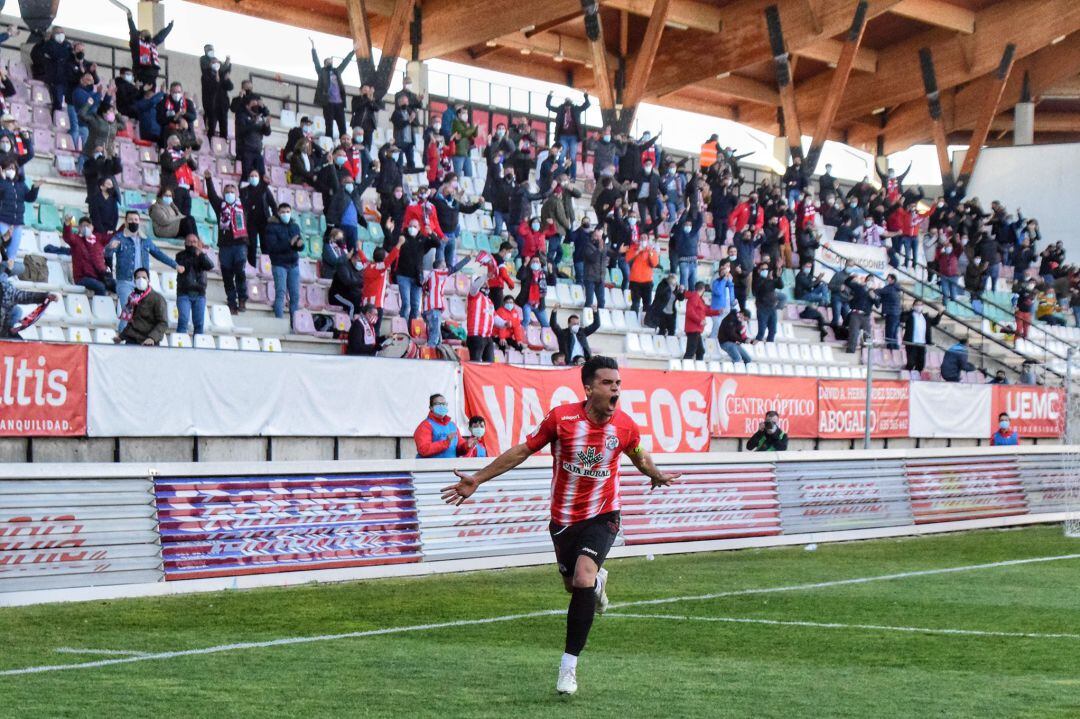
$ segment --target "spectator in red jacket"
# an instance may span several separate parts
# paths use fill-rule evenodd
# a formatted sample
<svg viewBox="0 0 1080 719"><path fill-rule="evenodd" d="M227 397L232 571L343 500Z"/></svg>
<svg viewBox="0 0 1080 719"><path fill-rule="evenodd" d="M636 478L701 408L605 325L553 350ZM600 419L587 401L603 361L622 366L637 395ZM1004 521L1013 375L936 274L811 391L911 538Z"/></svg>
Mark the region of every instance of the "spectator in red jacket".
<svg viewBox="0 0 1080 719"><path fill-rule="evenodd" d="M407 227L411 220L416 219L420 226L420 236L427 237L433 235L444 241L446 236L439 223L435 207L428 199L429 192L427 187L420 187L417 192L415 202L407 206L404 215L403 224Z"/></svg>
<svg viewBox="0 0 1080 719"><path fill-rule="evenodd" d="M701 297L706 288L706 283L697 281L693 290L685 292L686 305L685 330L687 337L687 346L684 359L704 360L704 348L702 337L706 317L715 317L720 315L720 311L709 308Z"/></svg>
<svg viewBox="0 0 1080 719"><path fill-rule="evenodd" d="M955 300L961 293L959 282L959 256L963 247L958 243L947 239L939 246L936 258L938 276L944 301Z"/></svg>
<svg viewBox="0 0 1080 719"><path fill-rule="evenodd" d="M902 252L904 259L904 264L913 269L916 261L916 250L917 224L922 220L917 211L915 202L908 202L895 208L887 218L886 227L890 232L899 233L893 236L892 249L890 253L890 263L894 268L900 266L899 257Z"/></svg>
<svg viewBox="0 0 1080 719"><path fill-rule="evenodd" d="M756 192L751 192L748 199L735 207L728 219L728 227L738 234L743 230L749 228L756 234L760 233L763 229L765 221L764 209L758 203L758 196Z"/></svg>
<svg viewBox="0 0 1080 719"><path fill-rule="evenodd" d="M72 273L74 282L95 294L104 294L115 291L115 282L108 274L104 257L104 244L101 237L95 235L90 217L82 217L79 221L77 230L73 227L74 217L68 217L65 221L63 231L63 240L70 247L72 259Z"/></svg>
<svg viewBox="0 0 1080 719"><path fill-rule="evenodd" d="M522 258L531 258L547 250L547 238L557 234L557 228L553 220L549 219L542 229L540 217L534 217L521 223L518 228L519 254Z"/></svg>
<svg viewBox="0 0 1080 719"><path fill-rule="evenodd" d="M486 264L488 272L488 286L491 299L497 309L502 303L504 290L515 290L516 284L511 273L512 265L510 264L514 246L509 242L503 242L500 246L498 257L494 257L492 262Z"/></svg>
<svg viewBox="0 0 1080 719"><path fill-rule="evenodd" d="M521 352L526 338L522 322L522 313L511 296L506 296L496 311L496 317L502 322L496 322L493 335L495 342L504 353L509 346Z"/></svg>

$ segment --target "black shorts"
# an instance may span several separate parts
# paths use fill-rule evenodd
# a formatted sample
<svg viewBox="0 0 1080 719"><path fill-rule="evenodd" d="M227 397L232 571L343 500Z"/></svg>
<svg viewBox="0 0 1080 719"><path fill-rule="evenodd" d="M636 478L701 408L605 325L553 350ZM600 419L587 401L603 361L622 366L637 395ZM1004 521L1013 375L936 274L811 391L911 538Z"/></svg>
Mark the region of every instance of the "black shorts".
<svg viewBox="0 0 1080 719"><path fill-rule="evenodd" d="M572 577L578 556L588 556L601 567L620 530L620 512L615 511L602 514L581 522L566 526L550 522L549 528L554 546L559 573L565 577Z"/></svg>

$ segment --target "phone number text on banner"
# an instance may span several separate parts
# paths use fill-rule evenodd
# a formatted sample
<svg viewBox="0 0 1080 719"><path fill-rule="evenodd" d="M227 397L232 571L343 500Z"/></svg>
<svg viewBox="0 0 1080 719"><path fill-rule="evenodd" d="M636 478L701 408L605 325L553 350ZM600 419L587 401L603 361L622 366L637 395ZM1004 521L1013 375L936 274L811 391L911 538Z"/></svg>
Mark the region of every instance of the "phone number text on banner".
<svg viewBox="0 0 1080 719"><path fill-rule="evenodd" d="M551 409L564 404L584 401L580 369L550 370L467 363L463 365L466 414L484 417L500 452L522 442ZM622 386L619 408L628 414L641 430L642 444L647 451L659 453L708 451L710 434L711 392L712 377L707 373L628 369L621 369Z"/></svg>
<svg viewBox="0 0 1080 719"><path fill-rule="evenodd" d="M820 380L818 384L818 431L821 438L838 439L863 437L865 432L866 396L866 382L857 380ZM901 381L885 381L877 380L872 385L870 425L872 436L880 438L907 437L909 433L909 395L910 383Z"/></svg>

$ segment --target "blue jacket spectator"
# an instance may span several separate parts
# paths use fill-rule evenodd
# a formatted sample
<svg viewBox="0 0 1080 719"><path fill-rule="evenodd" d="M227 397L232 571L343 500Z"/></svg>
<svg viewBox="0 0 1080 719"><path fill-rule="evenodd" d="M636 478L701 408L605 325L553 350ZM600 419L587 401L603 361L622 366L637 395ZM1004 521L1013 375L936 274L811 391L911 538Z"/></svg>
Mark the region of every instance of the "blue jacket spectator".
<svg viewBox="0 0 1080 719"><path fill-rule="evenodd" d="M92 101L94 109L98 107L102 104L102 95L96 91L93 85L86 86L81 84L74 89L72 96L72 103L78 111Z"/></svg>
<svg viewBox="0 0 1080 719"><path fill-rule="evenodd" d="M36 201L38 194L38 188L36 184L28 188L23 180L17 178L9 180L5 175L0 181L0 223L7 225L23 225L24 219L25 203Z"/></svg>
<svg viewBox="0 0 1080 719"><path fill-rule="evenodd" d="M703 213L697 212L692 214L687 212L680 216L671 231L670 242L675 248L675 255L679 258L692 258L696 260L698 252L699 237L704 218ZM691 228L688 233L684 228L687 223L691 223Z"/></svg>
<svg viewBox="0 0 1080 719"><path fill-rule="evenodd" d="M125 229L115 233L105 251L106 263L111 265L115 256L115 276L118 282L123 281L130 281L133 277L136 269L150 267L150 256L152 256L175 270L177 266L176 261L158 248L151 238L138 235L131 235Z"/></svg>
<svg viewBox="0 0 1080 719"><path fill-rule="evenodd" d="M46 82L53 86L62 86L66 89L70 80L71 69L75 62L75 55L73 46L62 29L53 27L53 35L44 45L44 57L46 61ZM57 103L60 98L54 98L53 109L59 109Z"/></svg>
<svg viewBox="0 0 1080 719"><path fill-rule="evenodd" d="M590 224L585 224L586 220L579 227L574 229L568 236L568 242L574 246L572 261L576 263L579 262L584 262L584 248L591 238L592 228Z"/></svg>
<svg viewBox="0 0 1080 719"><path fill-rule="evenodd" d="M959 382L961 378L961 372L966 371L973 371L977 368L968 361L968 349L966 341L960 340L946 351L940 369L943 380L950 382Z"/></svg>
<svg viewBox="0 0 1080 719"><path fill-rule="evenodd" d="M899 287L895 282L891 282L876 290L876 294L881 305L881 310L884 315L890 315L899 316L902 311L902 295Z"/></svg>
<svg viewBox="0 0 1080 719"><path fill-rule="evenodd" d="M716 310L720 310L725 308L729 309L735 306L736 300L734 290L734 284L730 276L724 277L718 276L712 280L711 289L711 295L710 308Z"/></svg>
<svg viewBox="0 0 1080 719"><path fill-rule="evenodd" d="M145 97L135 103L135 109L138 119L141 139L157 143L161 135L161 127L157 117L157 108L165 97L165 92L159 92Z"/></svg>
<svg viewBox="0 0 1080 719"><path fill-rule="evenodd" d="M300 228L297 222L291 219L287 224L283 223L279 217L274 217L268 223L264 243L264 251L269 255L272 265L289 268L298 266L299 255L298 250L291 242L293 237L302 236Z"/></svg>
<svg viewBox="0 0 1080 719"><path fill-rule="evenodd" d="M863 282L858 281L854 278L849 278L846 285L851 294L851 298L849 304L851 310L858 311L867 316L871 314L873 307L881 302L867 288Z"/></svg>

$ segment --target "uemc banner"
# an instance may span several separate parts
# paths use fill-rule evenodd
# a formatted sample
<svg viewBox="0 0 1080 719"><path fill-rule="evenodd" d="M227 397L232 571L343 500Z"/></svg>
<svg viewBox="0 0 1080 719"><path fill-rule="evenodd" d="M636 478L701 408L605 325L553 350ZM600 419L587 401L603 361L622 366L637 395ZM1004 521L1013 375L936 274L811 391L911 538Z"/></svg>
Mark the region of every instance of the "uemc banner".
<svg viewBox="0 0 1080 719"><path fill-rule="evenodd" d="M85 345L66 345L9 341L0 343L0 436L80 436L86 434L87 398L87 349Z"/></svg>
<svg viewBox="0 0 1080 719"><path fill-rule="evenodd" d="M799 438L813 438L818 436L817 380L808 378L777 378L769 376L713 374L712 427L714 436L747 438L756 433L767 411L775 411L779 413L781 427L789 436Z"/></svg>
<svg viewBox="0 0 1080 719"><path fill-rule="evenodd" d="M266 476L182 478L157 478L155 487L165 580L174 580L413 562L420 561L420 531L411 478L407 473L314 476Z"/></svg>
<svg viewBox="0 0 1080 719"><path fill-rule="evenodd" d="M818 431L821 438L838 439L863 437L865 432L866 394L866 382L858 380L820 380L818 384ZM874 381L872 385L870 426L872 436L882 438L907 437L909 432L909 382L895 381Z"/></svg>
<svg viewBox="0 0 1080 719"><path fill-rule="evenodd" d="M1066 401L1064 389L1021 385L995 385L993 389L992 404L992 427L997 428L997 417L1003 412L1008 414L1011 420L1011 426L1023 437L1061 437L1065 431Z"/></svg>
<svg viewBox="0 0 1080 719"><path fill-rule="evenodd" d="M500 452L522 442L552 408L584 400L580 369L550 370L466 363L462 365L466 414L483 416ZM621 369L622 387L619 408L630 416L641 429L642 444L647 451L659 453L709 451L712 375L707 373L630 369Z"/></svg>

